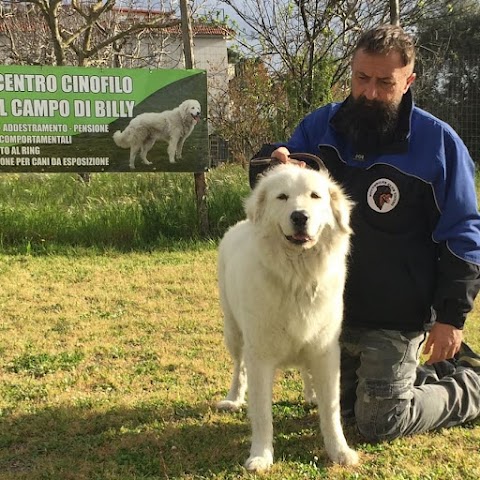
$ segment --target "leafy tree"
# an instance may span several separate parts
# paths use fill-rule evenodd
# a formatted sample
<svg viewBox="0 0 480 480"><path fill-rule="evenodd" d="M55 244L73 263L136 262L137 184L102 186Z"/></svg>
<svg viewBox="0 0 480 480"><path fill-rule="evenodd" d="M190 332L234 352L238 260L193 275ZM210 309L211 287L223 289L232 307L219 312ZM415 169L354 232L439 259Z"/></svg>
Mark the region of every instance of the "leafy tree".
<svg viewBox="0 0 480 480"><path fill-rule="evenodd" d="M281 104L276 104L277 114L283 121L285 125L278 138L283 139L287 138L292 133L293 129L307 113L313 109L330 102L334 99L331 86L334 73L334 62L328 58L323 58L319 61L314 63L310 78L305 78L301 76L296 78L288 74L285 75L277 74L277 81L283 88L286 101ZM302 62L302 57L299 55L298 62ZM292 59L292 63L295 63L295 59Z"/></svg>
<svg viewBox="0 0 480 480"><path fill-rule="evenodd" d="M281 79L270 74L266 65L259 59L240 58L236 67L236 74L230 82L227 92L212 99L209 109L209 116L216 133L228 141L235 160L244 163L265 143L288 138L303 115L305 110L303 91L296 82L292 82L288 77ZM327 67L318 64L315 73L318 77L315 92L315 100L320 105L331 100L330 75Z"/></svg>
<svg viewBox="0 0 480 480"><path fill-rule="evenodd" d="M284 119L278 116L278 110L273 106L286 102L285 93L280 84L274 82L268 73L264 64L259 59L243 59L236 65L237 73L231 81L227 92L214 98L209 106L210 119L217 134L229 142L229 147L233 154L235 160L245 164L263 143L269 142L274 136L285 128Z"/></svg>

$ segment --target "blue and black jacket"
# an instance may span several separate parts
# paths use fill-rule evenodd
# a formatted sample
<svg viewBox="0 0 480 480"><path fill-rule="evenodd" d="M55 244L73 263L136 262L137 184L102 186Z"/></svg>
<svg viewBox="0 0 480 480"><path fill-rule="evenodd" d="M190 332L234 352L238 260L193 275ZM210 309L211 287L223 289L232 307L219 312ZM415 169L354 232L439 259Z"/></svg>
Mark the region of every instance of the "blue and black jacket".
<svg viewBox="0 0 480 480"><path fill-rule="evenodd" d="M477 207L473 162L463 142L450 126L414 105L410 91L404 95L395 137L389 145L374 154L363 155L355 151L342 132L342 103L325 105L304 118L287 143L264 146L257 156L268 155L281 144L293 153L304 152L318 155L324 162L333 178L342 185L355 204L351 224L354 231L345 296L345 321L346 325L412 331L426 329L434 320L462 328L480 287L480 217Z"/></svg>

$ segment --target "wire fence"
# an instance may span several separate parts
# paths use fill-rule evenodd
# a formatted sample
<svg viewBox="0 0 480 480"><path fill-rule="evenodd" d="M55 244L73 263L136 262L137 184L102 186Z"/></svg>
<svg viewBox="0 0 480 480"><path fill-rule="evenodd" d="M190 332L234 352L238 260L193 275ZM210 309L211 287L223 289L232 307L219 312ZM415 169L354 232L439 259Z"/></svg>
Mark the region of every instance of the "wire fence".
<svg viewBox="0 0 480 480"><path fill-rule="evenodd" d="M480 166L480 55L468 55L446 59L420 59L418 71L418 77L414 85L414 97L417 105L450 124L463 140L476 164Z"/></svg>

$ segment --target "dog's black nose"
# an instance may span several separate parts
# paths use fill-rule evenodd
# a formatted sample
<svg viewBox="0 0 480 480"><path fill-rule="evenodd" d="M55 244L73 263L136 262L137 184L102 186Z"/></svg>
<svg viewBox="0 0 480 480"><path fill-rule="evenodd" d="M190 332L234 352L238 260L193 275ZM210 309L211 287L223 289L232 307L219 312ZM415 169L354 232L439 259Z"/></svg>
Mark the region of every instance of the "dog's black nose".
<svg viewBox="0 0 480 480"><path fill-rule="evenodd" d="M297 227L303 227L305 226L307 222L309 217L307 212L303 210L298 210L300 211L294 211L291 215L291 220L294 226Z"/></svg>

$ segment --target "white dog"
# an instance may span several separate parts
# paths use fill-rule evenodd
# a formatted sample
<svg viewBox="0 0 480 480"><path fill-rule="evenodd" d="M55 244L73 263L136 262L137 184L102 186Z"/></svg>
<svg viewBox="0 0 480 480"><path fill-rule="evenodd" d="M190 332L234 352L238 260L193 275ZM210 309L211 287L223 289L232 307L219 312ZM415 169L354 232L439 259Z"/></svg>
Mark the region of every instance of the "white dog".
<svg viewBox="0 0 480 480"><path fill-rule="evenodd" d="M200 119L201 109L200 103L196 100L190 99L184 101L177 107L172 110L168 110L158 113L152 112L140 114L131 120L129 124L123 132L119 130L114 133L113 138L116 144L122 148L130 148L130 168L135 169L135 158L139 152L144 164L151 165L151 163L147 158L147 154L151 149L157 140L162 140L168 142L168 155L170 163L175 163L177 159L181 159L184 142L192 132L194 127Z"/></svg>
<svg viewBox="0 0 480 480"><path fill-rule="evenodd" d="M340 414L340 351L338 342L343 314L343 294L351 230L349 226L351 204L337 184L332 181L326 171L316 171L288 164L275 167L261 179L245 203L247 219L236 224L225 235L220 244L218 272L221 305L224 315L225 341L234 363L233 379L226 399L216 405L220 409L237 411L243 404L248 382L248 407L252 428L251 453L244 466L250 471L267 470L273 464L272 391L275 369L289 365L299 366L304 380L306 399L317 402L325 448L332 461L350 466L358 462L358 454L348 447L342 430Z"/></svg>

